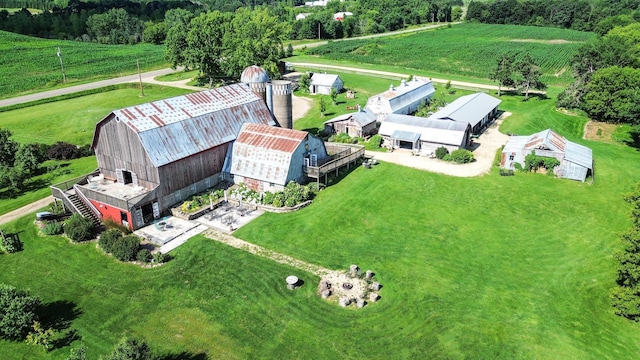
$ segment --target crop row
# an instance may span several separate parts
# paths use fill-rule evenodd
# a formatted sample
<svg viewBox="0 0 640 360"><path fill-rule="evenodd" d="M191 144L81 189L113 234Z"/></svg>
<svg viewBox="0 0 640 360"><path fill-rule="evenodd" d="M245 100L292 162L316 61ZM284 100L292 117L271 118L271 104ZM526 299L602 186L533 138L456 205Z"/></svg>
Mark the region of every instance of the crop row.
<svg viewBox="0 0 640 360"><path fill-rule="evenodd" d="M50 88L62 83L63 79L60 59L57 54L58 47L60 47L67 82L83 81L125 74L135 73L137 69L136 60L139 60L141 68L146 69L165 63L163 58L164 47L155 45L143 44L133 46L119 45L106 45L69 41L38 39L4 32L0 32L0 51L3 55L0 59L0 98L6 98L37 89Z"/></svg>
<svg viewBox="0 0 640 360"><path fill-rule="evenodd" d="M401 67L431 71L444 74L451 74L481 78L487 78L494 67L496 60L502 53L511 52L519 54L530 53L540 66L546 77L552 77L568 69L571 57L584 42L593 38L593 34L568 30L517 26L474 24L460 24L451 28L383 39L336 42L311 50L311 52L336 60L344 60L376 64L390 64ZM563 75L559 75L557 82L570 82L570 71L566 71Z"/></svg>

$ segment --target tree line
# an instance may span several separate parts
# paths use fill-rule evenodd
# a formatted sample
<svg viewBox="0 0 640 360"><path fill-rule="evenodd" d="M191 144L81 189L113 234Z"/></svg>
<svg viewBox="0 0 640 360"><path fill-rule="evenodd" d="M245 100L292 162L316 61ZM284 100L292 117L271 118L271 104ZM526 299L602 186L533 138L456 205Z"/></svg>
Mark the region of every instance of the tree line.
<svg viewBox="0 0 640 360"><path fill-rule="evenodd" d="M640 16L640 0L593 0L575 0L571 1L561 0L497 0L493 2L470 1L465 19L469 21L478 21L482 23L545 26L568 28L583 31L592 31L600 21L609 17L624 14L636 17Z"/></svg>
<svg viewBox="0 0 640 360"><path fill-rule="evenodd" d="M613 123L625 123L640 126L640 23L635 22L628 25L614 27L603 36L582 46L572 60L571 65L575 81L571 84L558 96L557 107L579 109L584 110L589 117L595 120Z"/></svg>
<svg viewBox="0 0 640 360"><path fill-rule="evenodd" d="M32 14L25 8L12 14L5 10L0 11L0 30L45 38L71 39L86 41L94 41L110 44L131 44L143 41L158 44L162 43L169 27L165 19L167 11L180 8L195 14L211 11L234 12L240 9L263 9L268 8L278 21L286 23L291 27L290 39L335 39L398 30L410 25L460 20L462 13L462 0L394 0L363 0L347 2L331 1L324 7L299 7L301 2L287 1L277 1L273 2L253 0L227 2L223 1L195 2L184 0L140 2L128 0L109 0L97 2L85 2L78 0L71 0L63 7L51 2L42 2L42 6L49 9L39 14ZM334 20L334 13L348 11L354 14L339 21ZM310 13L306 18L298 20L296 16L301 13ZM40 4L34 1L31 5Z"/></svg>

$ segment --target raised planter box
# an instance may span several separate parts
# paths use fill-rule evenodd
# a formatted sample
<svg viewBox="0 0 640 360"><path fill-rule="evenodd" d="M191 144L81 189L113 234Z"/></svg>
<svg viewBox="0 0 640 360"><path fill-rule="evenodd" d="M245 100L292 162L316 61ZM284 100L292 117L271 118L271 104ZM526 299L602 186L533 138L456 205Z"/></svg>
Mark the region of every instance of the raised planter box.
<svg viewBox="0 0 640 360"><path fill-rule="evenodd" d="M204 206L192 212L186 213L181 211L180 207L171 208L171 212L173 216L181 219L188 220L193 220L202 216L214 209L220 206L224 199L219 199L213 206L209 205Z"/></svg>

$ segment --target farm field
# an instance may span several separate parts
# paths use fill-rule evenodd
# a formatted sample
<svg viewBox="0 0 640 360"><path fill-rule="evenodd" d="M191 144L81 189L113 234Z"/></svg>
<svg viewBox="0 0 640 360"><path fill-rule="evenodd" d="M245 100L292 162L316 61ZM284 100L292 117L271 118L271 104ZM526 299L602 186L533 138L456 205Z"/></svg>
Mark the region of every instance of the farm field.
<svg viewBox="0 0 640 360"><path fill-rule="evenodd" d="M60 46L67 81L64 85L84 83L124 75L137 73L136 59L140 61L141 70L150 70L167 66L164 57L164 47L150 44L139 44L134 46L116 45L106 45L73 41L41 39L0 31L0 52L4 53L0 60L0 99L21 95L32 92L46 90L63 86L63 79L59 60L56 49Z"/></svg>
<svg viewBox="0 0 640 360"><path fill-rule="evenodd" d="M454 178L383 163L369 170L361 167L320 193L312 206L291 214L266 214L236 232L236 236L274 250L329 268L346 269L351 263L374 271L383 286L380 301L361 310L345 309L326 303L315 294L318 279L308 274L197 236L175 251L175 259L159 269L144 269L117 262L99 253L94 244L72 245L60 237L37 237L30 215L7 226L8 230L21 229L25 250L15 255L3 255L0 264L0 282L25 287L64 310L63 315L71 324L60 335L73 331L88 346L91 359L106 354L124 334L147 340L156 354L169 358L260 358L369 359L373 358L488 359L610 359L633 358L640 350L639 325L614 316L608 302L608 290L614 286L616 235L630 225L622 195L632 189L639 167L637 150L619 145L579 141L593 147L597 166L596 182L590 184L554 179L540 174L519 174L513 177L500 177L496 171L480 178ZM0 342L0 348L7 359L65 359L70 348L63 346L46 353L25 343ZM292 273L305 281L305 286L293 292L287 290L283 279ZM526 131L530 119L514 118L512 128Z"/></svg>
<svg viewBox="0 0 640 360"><path fill-rule="evenodd" d="M321 56L326 59L370 64L393 65L400 68L424 70L442 74L458 75L475 78L487 78L499 55L506 52L530 52L534 59L538 60L544 73L543 80L550 84L565 84L571 81L571 72L569 68L569 61L572 55L584 42L595 39L595 34L562 29L504 25L492 25L473 23L463 23L448 28L376 39L335 42L308 50L308 54Z"/></svg>

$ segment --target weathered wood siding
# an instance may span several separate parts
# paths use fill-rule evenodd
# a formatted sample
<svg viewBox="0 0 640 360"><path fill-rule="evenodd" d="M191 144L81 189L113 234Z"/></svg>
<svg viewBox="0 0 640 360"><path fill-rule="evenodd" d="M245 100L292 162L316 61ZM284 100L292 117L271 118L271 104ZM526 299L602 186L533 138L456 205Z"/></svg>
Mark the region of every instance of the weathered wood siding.
<svg viewBox="0 0 640 360"><path fill-rule="evenodd" d="M158 198L163 199L179 191L181 194L177 196L174 195L172 199L168 198L162 201L163 203L180 201L195 193L203 186L197 184L214 176L215 180L209 180L209 187L214 185L218 182L217 178L221 172L229 144L224 144L163 166L158 169L159 175L162 180L156 191ZM187 191L190 194L185 194L185 187ZM193 187L193 191L189 190Z"/></svg>
<svg viewBox="0 0 640 360"><path fill-rule="evenodd" d="M124 169L136 174L138 180L138 184L150 189L156 186L159 182L159 176L158 171L147 155L136 133L123 123L112 117L100 126L97 141L95 145L95 151L99 168L106 178L116 179L116 169Z"/></svg>

